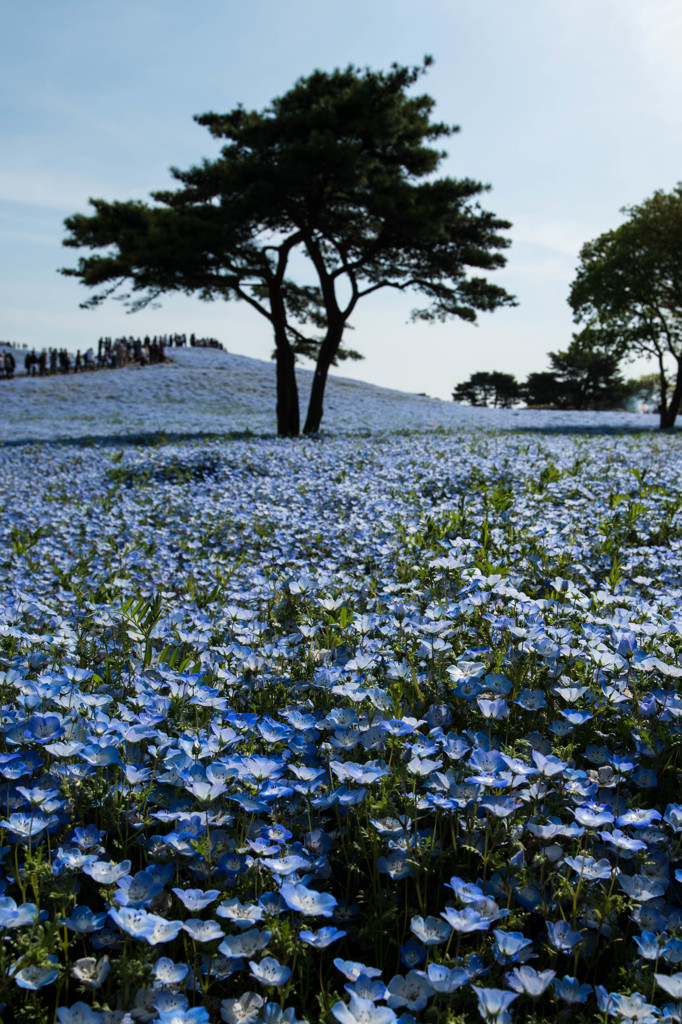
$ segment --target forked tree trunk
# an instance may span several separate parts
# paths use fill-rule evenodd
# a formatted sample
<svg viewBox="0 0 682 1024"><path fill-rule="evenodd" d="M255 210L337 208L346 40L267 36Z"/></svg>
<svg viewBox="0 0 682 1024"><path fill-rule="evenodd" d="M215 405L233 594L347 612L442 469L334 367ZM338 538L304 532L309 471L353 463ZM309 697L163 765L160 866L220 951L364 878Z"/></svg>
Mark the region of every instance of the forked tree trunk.
<svg viewBox="0 0 682 1024"><path fill-rule="evenodd" d="M295 371L295 361L294 354L285 332L275 328L276 356L277 401L276 405L277 423L277 431L279 436L298 436L300 431L299 401Z"/></svg>
<svg viewBox="0 0 682 1024"><path fill-rule="evenodd" d="M276 353L277 400L276 404L277 430L279 436L298 436L300 432L299 400L295 372L295 357L286 330L286 314L280 289L272 289L270 296Z"/></svg>
<svg viewBox="0 0 682 1024"><path fill-rule="evenodd" d="M670 396L670 400L667 403L664 399L661 404L660 415L660 428L661 430L674 428L676 420L682 401L682 357L678 362L678 369L674 387Z"/></svg>
<svg viewBox="0 0 682 1024"><path fill-rule="evenodd" d="M329 369L339 347L343 332L344 323L342 322L329 326L324 340L320 348L311 390L306 420L303 430L304 434L318 433L323 415L323 400Z"/></svg>

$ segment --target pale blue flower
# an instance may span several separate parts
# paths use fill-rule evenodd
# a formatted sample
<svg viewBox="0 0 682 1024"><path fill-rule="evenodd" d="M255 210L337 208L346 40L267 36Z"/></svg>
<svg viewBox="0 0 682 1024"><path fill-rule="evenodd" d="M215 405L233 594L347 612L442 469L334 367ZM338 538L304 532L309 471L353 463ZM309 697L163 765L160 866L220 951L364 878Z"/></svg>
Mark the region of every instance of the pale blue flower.
<svg viewBox="0 0 682 1024"><path fill-rule="evenodd" d="M369 1000L364 999L351 992L349 1006L340 1001L332 1005L331 1012L340 1024L391 1024L397 1019L393 1008L377 1006Z"/></svg>
<svg viewBox="0 0 682 1024"><path fill-rule="evenodd" d="M27 966L18 971L14 976L14 981L20 988L32 991L37 991L53 983L58 978L58 972L56 964L58 963L57 957L50 954L47 958L48 963L44 966L34 965Z"/></svg>
<svg viewBox="0 0 682 1024"><path fill-rule="evenodd" d="M519 994L526 994L533 998L537 998L543 994L555 976L555 971L549 970L539 972L528 966L520 966L505 975L508 985Z"/></svg>
<svg viewBox="0 0 682 1024"><path fill-rule="evenodd" d="M317 892L301 884L287 884L281 886L279 890L280 894L289 908L307 916L313 916L332 917L337 903L336 899L329 894Z"/></svg>
<svg viewBox="0 0 682 1024"><path fill-rule="evenodd" d="M102 1024L103 1016L101 1012L94 1010L86 1004L82 1002L76 1002L70 1007L59 1007L56 1012L58 1024Z"/></svg>
<svg viewBox="0 0 682 1024"><path fill-rule="evenodd" d="M460 967L450 968L434 963L429 963L427 970L427 977L430 984L435 992L443 994L450 994L460 987L468 983L470 979L468 971Z"/></svg>
<svg viewBox="0 0 682 1024"><path fill-rule="evenodd" d="M261 983L267 986L280 986L286 983L291 975L291 970L288 966L282 965L275 959L271 957L266 957L258 963L254 961L249 961L252 976Z"/></svg>
<svg viewBox="0 0 682 1024"><path fill-rule="evenodd" d="M554 978L554 984L555 991L557 996L569 1005L584 1004L592 993L593 989L591 985L587 984L581 984L578 979L571 976L565 975L562 979Z"/></svg>
<svg viewBox="0 0 682 1024"><path fill-rule="evenodd" d="M570 952L582 938L581 933L573 930L567 921L561 920L555 923L551 922L547 922L547 929L550 942L554 948L561 952Z"/></svg>
<svg viewBox="0 0 682 1024"><path fill-rule="evenodd" d="M518 993L493 988L473 987L478 1000L478 1006L479 1012L485 1021L494 1021L507 1011L513 1001L518 997Z"/></svg>
<svg viewBox="0 0 682 1024"><path fill-rule="evenodd" d="M452 930L451 926L439 919L434 917L423 918L418 916L411 918L410 929L415 936L426 946L430 946L440 944L448 940Z"/></svg>
<svg viewBox="0 0 682 1024"><path fill-rule="evenodd" d="M434 991L426 975L422 971L411 970L406 976L398 975L394 976L388 983L388 1005L393 1008L407 1007L411 1011L418 1011L424 1008Z"/></svg>
<svg viewBox="0 0 682 1024"><path fill-rule="evenodd" d="M220 890L210 890L190 889L184 890L177 888L173 888L172 891L180 900L188 911L195 912L202 910L220 896Z"/></svg>

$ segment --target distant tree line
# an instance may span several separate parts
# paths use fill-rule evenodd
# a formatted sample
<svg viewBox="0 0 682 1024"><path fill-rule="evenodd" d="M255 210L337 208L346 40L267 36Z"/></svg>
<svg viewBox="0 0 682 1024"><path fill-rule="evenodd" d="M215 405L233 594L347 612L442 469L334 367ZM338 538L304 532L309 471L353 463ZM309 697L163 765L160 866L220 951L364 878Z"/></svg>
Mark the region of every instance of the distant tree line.
<svg viewBox="0 0 682 1024"><path fill-rule="evenodd" d="M616 409L635 399L659 414L661 429L673 429L682 401L682 182L669 193L659 191L639 205L624 208L625 223L583 246L568 300L576 323L584 326L565 351L549 352L550 369L530 374L522 383L510 373L480 372L454 387L453 400L483 406L509 407L521 401L529 406L565 409ZM643 356L653 359L657 371L635 379L625 380L620 369L621 362Z"/></svg>
<svg viewBox="0 0 682 1024"><path fill-rule="evenodd" d="M452 397L456 401L478 406L509 408L521 402L530 407L551 407L559 409L598 410L620 408L632 397L634 382L626 381L618 368L622 355L609 349L593 330L586 329L574 337L567 350L548 353L550 369L529 374L525 381L519 381L513 374L496 371L482 371L475 373L454 388Z"/></svg>

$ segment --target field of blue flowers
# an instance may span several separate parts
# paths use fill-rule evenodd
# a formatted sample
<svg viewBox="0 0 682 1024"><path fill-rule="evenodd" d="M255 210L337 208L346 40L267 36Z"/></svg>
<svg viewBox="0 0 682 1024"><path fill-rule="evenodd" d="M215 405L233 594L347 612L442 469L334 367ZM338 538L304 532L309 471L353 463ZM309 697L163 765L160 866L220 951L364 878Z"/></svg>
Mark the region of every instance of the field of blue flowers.
<svg viewBox="0 0 682 1024"><path fill-rule="evenodd" d="M0 454L0 684L1 694L0 975L2 1019L46 1024L356 1023L682 1020L682 449L675 437L458 432L289 441L269 438L5 446Z"/></svg>

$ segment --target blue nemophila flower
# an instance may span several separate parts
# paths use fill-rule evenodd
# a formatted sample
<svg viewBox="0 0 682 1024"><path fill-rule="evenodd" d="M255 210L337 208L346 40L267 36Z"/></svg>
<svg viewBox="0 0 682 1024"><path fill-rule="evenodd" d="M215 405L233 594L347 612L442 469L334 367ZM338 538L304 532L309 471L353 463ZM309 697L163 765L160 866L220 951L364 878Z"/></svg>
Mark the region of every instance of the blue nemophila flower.
<svg viewBox="0 0 682 1024"><path fill-rule="evenodd" d="M214 920L188 919L182 923L183 930L187 932L194 941L203 943L207 943L224 938L224 933L218 924Z"/></svg>
<svg viewBox="0 0 682 1024"><path fill-rule="evenodd" d="M188 1008L188 998L183 993L171 991L164 989L155 989L151 996L152 1005L161 1013L184 1013Z"/></svg>
<svg viewBox="0 0 682 1024"><path fill-rule="evenodd" d="M527 688L523 688L520 692L518 698L514 699L514 703L529 711L536 711L546 707L547 703L544 692L540 690L535 690Z"/></svg>
<svg viewBox="0 0 682 1024"><path fill-rule="evenodd" d="M25 903L17 906L15 900L9 897L0 897L0 928L15 928L34 923L37 917L37 909L34 903Z"/></svg>
<svg viewBox="0 0 682 1024"><path fill-rule="evenodd" d="M559 713L571 727L576 727L590 721L594 716L589 712L585 710L569 709L559 709Z"/></svg>
<svg viewBox="0 0 682 1024"><path fill-rule="evenodd" d="M251 904L242 904L240 900L236 897L219 904L215 911L218 916L229 920L241 929L247 929L262 919L266 911L262 906ZM272 894L277 907L266 912L270 913L278 913L280 906L280 899Z"/></svg>
<svg viewBox="0 0 682 1024"><path fill-rule="evenodd" d="M20 988L32 991L37 991L51 984L57 979L58 975L57 965L58 961L57 957L53 955L47 955L47 962L44 966L36 965L30 965L23 968L14 974L14 981Z"/></svg>
<svg viewBox="0 0 682 1024"><path fill-rule="evenodd" d="M268 945L272 932L265 930L251 929L235 936L229 935L225 937L218 948L220 953L229 959L254 956Z"/></svg>
<svg viewBox="0 0 682 1024"><path fill-rule="evenodd" d="M397 1019L394 1010L389 1007L376 1006L372 1001L362 998L351 992L349 1006L340 1001L332 1005L331 1012L340 1024L391 1024Z"/></svg>
<svg viewBox="0 0 682 1024"><path fill-rule="evenodd" d="M375 1002L386 999L388 995L388 991L386 987L380 979L373 979L362 973L355 982L347 982L344 986L344 990L350 994L356 994L362 998Z"/></svg>
<svg viewBox="0 0 682 1024"><path fill-rule="evenodd" d="M478 1006L479 1012L484 1020L492 1022L497 1020L501 1015L506 1013L513 1001L518 997L518 993L492 988L474 987L478 1002Z"/></svg>
<svg viewBox="0 0 682 1024"><path fill-rule="evenodd" d="M16 792L22 796L32 807L39 807L43 805L49 805L47 809L48 813L53 810L57 809L61 804L58 800L60 789L45 789L40 786L27 787L17 785Z"/></svg>
<svg viewBox="0 0 682 1024"><path fill-rule="evenodd" d="M682 963L682 940L678 939L670 939L665 945L662 950L662 957L665 962L672 963Z"/></svg>
<svg viewBox="0 0 682 1024"><path fill-rule="evenodd" d="M394 976L388 983L387 987L389 995L387 1001L390 1007L395 1008L406 1007L410 1010L416 1012L424 1008L434 991L424 972L414 970L408 972L406 976L398 975Z"/></svg>
<svg viewBox="0 0 682 1024"><path fill-rule="evenodd" d="M316 948L325 948L334 942L344 937L347 933L332 926L318 929L315 933L309 930L301 930L299 933L299 939L303 942Z"/></svg>
<svg viewBox="0 0 682 1024"><path fill-rule="evenodd" d="M332 917L337 903L336 899L329 894L317 892L301 884L292 884L288 883L281 886L279 890L280 894L289 908L307 916L313 916Z"/></svg>
<svg viewBox="0 0 682 1024"><path fill-rule="evenodd" d="M451 876L449 883L445 883L445 886L452 889L457 897L464 903L472 903L481 900L485 898L485 894L481 888L477 884L466 881L457 876Z"/></svg>
<svg viewBox="0 0 682 1024"><path fill-rule="evenodd" d="M641 993L634 993L630 995L625 995L618 993L611 993L607 1011L609 1015L625 1021L639 1021L643 1024L654 1024L657 1015L660 1011L655 1005L647 1003L646 999ZM601 987L597 986L597 990Z"/></svg>
<svg viewBox="0 0 682 1024"><path fill-rule="evenodd" d="M82 934L86 934L97 931L103 926L107 916L107 912L96 914L87 906L76 906L73 910L69 918L63 919L59 922L64 925L70 930Z"/></svg>
<svg viewBox="0 0 682 1024"><path fill-rule="evenodd" d="M650 827L656 821L663 820L660 812L655 809L650 809L639 808L629 810L619 816L616 820L615 824L620 828L628 826L638 829L642 829Z"/></svg>
<svg viewBox="0 0 682 1024"><path fill-rule="evenodd" d="M446 941L451 936L452 929L446 922L430 916L425 919L420 916L411 918L410 929L415 936L426 946L430 946L440 944Z"/></svg>
<svg viewBox="0 0 682 1024"><path fill-rule="evenodd" d="M118 864L101 861L97 861L88 863L83 866L83 872L88 875L101 885L112 885L128 874L130 870L131 864L131 860L124 860Z"/></svg>
<svg viewBox="0 0 682 1024"><path fill-rule="evenodd" d="M160 1011L158 1015L158 1024L210 1024L210 1019L208 1010L204 1007L197 1007L189 1008L187 1007L183 1009L179 1008L168 1010Z"/></svg>
<svg viewBox="0 0 682 1024"><path fill-rule="evenodd" d="M514 812L522 804L512 797L498 796L485 796L479 802L479 808L488 811L496 817L505 818Z"/></svg>
<svg viewBox="0 0 682 1024"><path fill-rule="evenodd" d="M477 698L484 690L483 686L476 678L465 678L458 681L454 691L455 696L470 702Z"/></svg>
<svg viewBox="0 0 682 1024"><path fill-rule="evenodd" d="M101 841L105 835L105 831L98 829L95 825L91 824L86 827L77 827L71 835L70 840L72 842L83 850L91 850L95 847L98 847Z"/></svg>
<svg viewBox="0 0 682 1024"><path fill-rule="evenodd" d="M78 982L88 988L95 990L99 989L109 975L110 969L110 961L108 956L104 956L98 960L93 957L82 958L75 961L72 966L70 973Z"/></svg>
<svg viewBox="0 0 682 1024"><path fill-rule="evenodd" d="M254 961L249 961L249 965L251 969L251 976L266 986L280 986L286 983L289 979L291 975L291 969L285 965L281 965L275 958L270 957L266 957L258 963Z"/></svg>
<svg viewBox="0 0 682 1024"><path fill-rule="evenodd" d="M262 894L258 900L258 905L267 915L274 916L278 916L285 911L282 904L282 898L278 893L267 892ZM224 906L231 905L232 901L228 901Z"/></svg>
<svg viewBox="0 0 682 1024"><path fill-rule="evenodd" d="M630 837L619 829L613 829L613 832L600 832L599 834L602 841L619 849L624 850L630 853L640 851L646 849L647 845L644 841Z"/></svg>
<svg viewBox="0 0 682 1024"><path fill-rule="evenodd" d="M581 939L581 933L573 930L568 922L564 920L556 922L547 922L547 929L549 940L553 947L560 952L571 952Z"/></svg>
<svg viewBox="0 0 682 1024"><path fill-rule="evenodd" d="M57 822L56 818L48 817L35 813L15 813L10 815L9 819L0 821L0 826L8 831L20 841L28 841L37 837L49 827Z"/></svg>
<svg viewBox="0 0 682 1024"><path fill-rule="evenodd" d="M301 856L298 854L290 854L274 858L262 858L261 863L270 870L273 874L281 876L287 876L310 868L310 858Z"/></svg>
<svg viewBox="0 0 682 1024"><path fill-rule="evenodd" d="M639 902L646 902L661 896L664 894L666 886L657 880L649 879L646 875L640 874L636 874L631 876L622 874L618 878L618 882L620 886L630 898Z"/></svg>
<svg viewBox="0 0 682 1024"><path fill-rule="evenodd" d="M541 996L548 987L555 975L554 970L547 970L539 972L528 966L520 966L505 975L508 986L520 994L528 994L532 999Z"/></svg>
<svg viewBox="0 0 682 1024"><path fill-rule="evenodd" d="M595 858L582 855L574 857L566 857L565 862L584 881L590 883L611 878L612 868L610 862L606 859L600 859L598 862Z"/></svg>
<svg viewBox="0 0 682 1024"><path fill-rule="evenodd" d="M638 948L639 954L645 959L650 959L657 960L660 956L665 944L665 940L660 936L653 932L643 931L641 935L632 937Z"/></svg>
<svg viewBox="0 0 682 1024"><path fill-rule="evenodd" d="M487 931L490 926L490 920L484 917L478 912L466 906L463 910L459 911L454 908L446 908L441 915L454 930L459 933L468 933L478 931Z"/></svg>
<svg viewBox="0 0 682 1024"><path fill-rule="evenodd" d="M555 756L550 754L546 755L535 749L532 749L532 758L537 768L544 777L551 778L560 775L568 768L568 764Z"/></svg>
<svg viewBox="0 0 682 1024"><path fill-rule="evenodd" d="M220 896L220 890L208 890L192 889L184 890L177 888L171 889L189 912L196 912L204 909Z"/></svg>
<svg viewBox="0 0 682 1024"><path fill-rule="evenodd" d="M121 929L134 937L140 938L152 945L168 942L176 938L182 928L182 921L170 921L139 908L123 907L119 910L112 908L108 911L109 915Z"/></svg>
<svg viewBox="0 0 682 1024"><path fill-rule="evenodd" d="M401 963L411 969L415 968L425 960L428 952L425 946L412 940L410 940L400 947L401 959Z"/></svg>
<svg viewBox="0 0 682 1024"><path fill-rule="evenodd" d="M114 764L121 765L122 763L117 749L112 745L100 746L96 744L89 744L78 752L78 756L91 765L95 767L106 767Z"/></svg>
<svg viewBox="0 0 682 1024"><path fill-rule="evenodd" d="M26 724L24 735L28 740L32 740L42 744L50 743L57 739L64 734L65 730L60 717L56 715L44 715L36 714L31 716Z"/></svg>
<svg viewBox="0 0 682 1024"><path fill-rule="evenodd" d="M70 1007L59 1007L56 1011L58 1024L102 1024L103 1020L103 1013L94 1010L86 1004L80 1001L75 1003Z"/></svg>
<svg viewBox="0 0 682 1024"><path fill-rule="evenodd" d="M189 968L186 964L177 964L167 957L163 957L158 959L154 965L154 973L157 984L164 986L180 985L188 974Z"/></svg>
<svg viewBox="0 0 682 1024"><path fill-rule="evenodd" d="M477 701L478 705L484 718L490 720L499 720L507 717L509 713L509 707L507 701L502 698L489 699L478 696Z"/></svg>
<svg viewBox="0 0 682 1024"><path fill-rule="evenodd" d="M149 905L153 898L163 890L163 885L154 879L153 875L146 870L137 872L133 877L127 875L118 880L116 890L113 895L113 899L121 906L134 907L141 907Z"/></svg>
<svg viewBox="0 0 682 1024"><path fill-rule="evenodd" d="M555 978L553 983L556 995L569 1005L584 1004L593 992L592 984L581 984L577 978L566 975L562 978Z"/></svg>
<svg viewBox="0 0 682 1024"><path fill-rule="evenodd" d="M260 1011L266 1001L255 992L246 991L239 998L223 999L221 1005L221 1016L225 1024L255 1024L260 1015Z"/></svg>
<svg viewBox="0 0 682 1024"><path fill-rule="evenodd" d="M362 974L370 978L377 978L381 976L381 969L369 967L359 962L349 961L337 958L333 962L339 971L351 982L356 982Z"/></svg>
<svg viewBox="0 0 682 1024"><path fill-rule="evenodd" d="M544 840L550 840L557 837L580 838L584 833L584 829L574 823L567 825L562 823L558 817L551 817L546 825L539 825L535 823L530 823L526 825L526 830Z"/></svg>
<svg viewBox="0 0 682 1024"><path fill-rule="evenodd" d="M573 813L576 820L579 824L588 828L600 828L608 824L612 824L615 819L613 814L606 804L592 803L587 803L573 809Z"/></svg>
<svg viewBox="0 0 682 1024"><path fill-rule="evenodd" d="M682 1002L682 973L678 973L671 975L662 975L657 973L654 975L658 985L673 999L678 1003Z"/></svg>
<svg viewBox="0 0 682 1024"><path fill-rule="evenodd" d="M260 1018L264 1024L306 1024L306 1022L301 1020L296 1016L295 1010L292 1006L284 1010L279 1003L267 1002L262 1011Z"/></svg>
<svg viewBox="0 0 682 1024"><path fill-rule="evenodd" d="M522 962L528 958L531 952L533 943L521 933L515 932L505 932L498 929L494 929L495 942L493 944L493 953L497 962L503 964Z"/></svg>
<svg viewBox="0 0 682 1024"><path fill-rule="evenodd" d="M440 994L449 994L453 992L458 988L468 983L470 979L468 971L462 967L448 968L442 965L430 963L427 969L427 976L429 983L434 991Z"/></svg>

